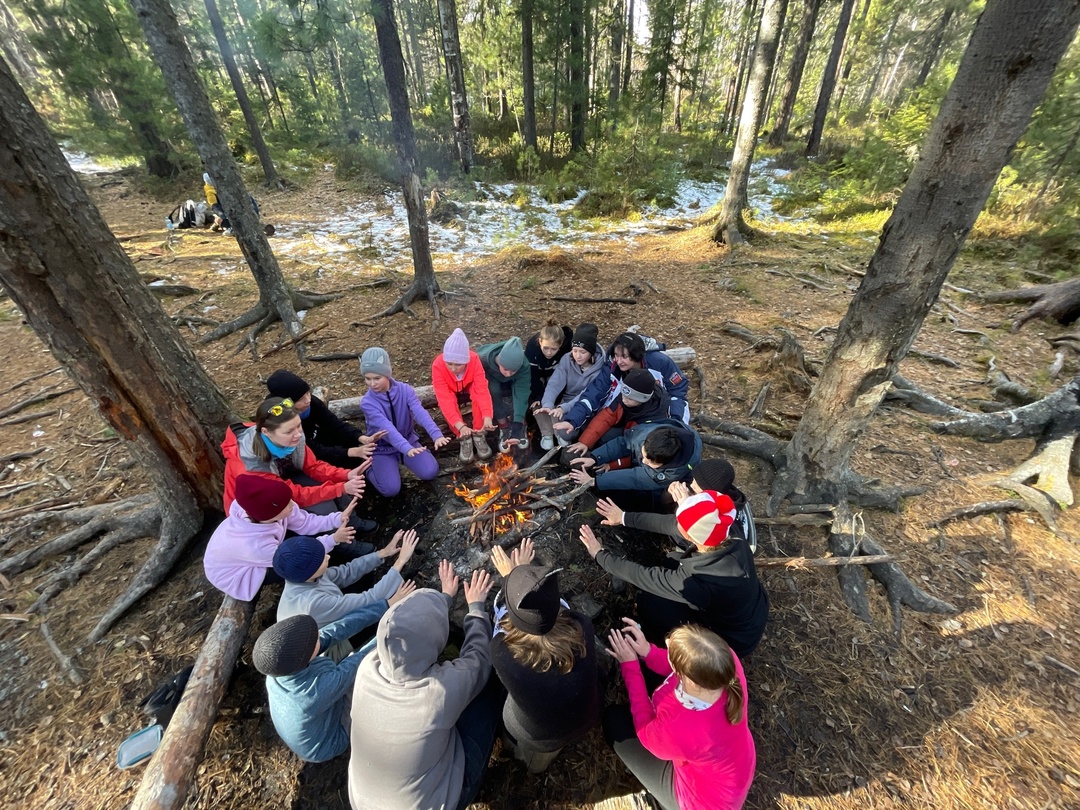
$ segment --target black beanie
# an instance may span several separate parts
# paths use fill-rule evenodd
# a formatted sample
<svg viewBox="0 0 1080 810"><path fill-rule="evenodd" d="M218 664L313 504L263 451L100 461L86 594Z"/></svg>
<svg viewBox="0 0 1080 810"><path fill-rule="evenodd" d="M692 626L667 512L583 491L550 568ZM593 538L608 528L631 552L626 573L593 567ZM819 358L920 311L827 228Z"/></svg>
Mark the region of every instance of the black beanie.
<svg viewBox="0 0 1080 810"><path fill-rule="evenodd" d="M315 650L319 635L316 620L308 615L302 614L288 618L273 625L261 634L254 646L252 657L253 664L260 673L274 677L288 676L298 673L307 667Z"/></svg>
<svg viewBox="0 0 1080 810"><path fill-rule="evenodd" d="M560 595L556 570L549 566L529 565L518 565L507 576L504 589L507 609L511 624L518 629L533 635L544 635L554 627L560 611Z"/></svg>
<svg viewBox="0 0 1080 810"><path fill-rule="evenodd" d="M595 354L597 349L598 333L598 329L596 325L592 323L582 323L575 329L572 339L572 346L583 348L591 354Z"/></svg>
<svg viewBox="0 0 1080 810"><path fill-rule="evenodd" d="M637 404L643 404L651 399L657 388L655 379L650 371L643 368L633 368L624 375L621 393Z"/></svg>
<svg viewBox="0 0 1080 810"><path fill-rule="evenodd" d="M734 482L735 471L732 465L725 459L708 459L700 462L693 470L693 480L703 489L726 494Z"/></svg>
<svg viewBox="0 0 1080 810"><path fill-rule="evenodd" d="M266 383L269 393L273 396L292 399L294 403L302 398L310 389L310 385L299 376L285 369L278 369L270 375Z"/></svg>

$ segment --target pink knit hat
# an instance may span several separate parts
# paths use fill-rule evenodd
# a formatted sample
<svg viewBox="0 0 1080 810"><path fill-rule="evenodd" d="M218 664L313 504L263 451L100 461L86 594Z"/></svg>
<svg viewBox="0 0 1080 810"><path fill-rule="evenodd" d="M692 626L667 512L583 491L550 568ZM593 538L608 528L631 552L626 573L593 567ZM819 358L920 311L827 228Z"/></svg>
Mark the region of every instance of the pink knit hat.
<svg viewBox="0 0 1080 810"><path fill-rule="evenodd" d="M699 545L709 547L718 545L726 539L736 514L735 504L729 496L712 491L704 491L683 501L677 509L676 515L679 526L688 534L691 540Z"/></svg>
<svg viewBox="0 0 1080 810"><path fill-rule="evenodd" d="M470 345L466 336L460 328L456 328L446 340L443 349L443 358L445 362L467 364L469 360Z"/></svg>

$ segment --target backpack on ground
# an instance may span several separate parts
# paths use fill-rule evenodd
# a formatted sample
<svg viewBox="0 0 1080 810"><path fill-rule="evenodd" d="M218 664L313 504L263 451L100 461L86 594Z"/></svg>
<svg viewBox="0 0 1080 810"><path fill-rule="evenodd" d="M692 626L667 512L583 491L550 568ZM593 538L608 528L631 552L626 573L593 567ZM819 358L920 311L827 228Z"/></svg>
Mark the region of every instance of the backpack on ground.
<svg viewBox="0 0 1080 810"><path fill-rule="evenodd" d="M208 218L207 207L205 203L196 203L190 199L174 208L166 219L166 228L171 229L187 229L205 226Z"/></svg>

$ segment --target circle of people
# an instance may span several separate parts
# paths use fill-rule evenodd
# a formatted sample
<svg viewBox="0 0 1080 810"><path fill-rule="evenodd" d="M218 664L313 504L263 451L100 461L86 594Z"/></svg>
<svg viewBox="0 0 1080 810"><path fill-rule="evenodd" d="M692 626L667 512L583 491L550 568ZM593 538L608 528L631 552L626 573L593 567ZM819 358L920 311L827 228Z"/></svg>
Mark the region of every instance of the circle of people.
<svg viewBox="0 0 1080 810"><path fill-rule="evenodd" d="M575 482L595 485L602 525L632 527L674 539L678 546L660 565L645 566L611 552L586 523L579 540L602 570L637 587L635 618L625 618L600 642L589 617L570 608L560 593L557 566L541 562L528 538L510 553L495 545L490 556L503 584L488 607L494 577L481 569L464 578L465 613L455 655L448 657L451 606L463 584L448 560L439 563L439 588L421 588L401 577L420 540L414 530L396 532L382 549L356 538L378 531L376 522L355 513L367 484L389 498L401 490L401 464L422 480L433 480L440 470L434 453L452 442L429 416L412 386L395 378L388 352L377 346L362 352L359 369L368 388L360 403L366 431L337 418L304 380L286 369L273 372L253 423L230 425L224 443L226 516L208 543L203 565L210 583L237 600L251 600L265 582L284 582L275 623L259 636L252 662L265 677L270 713L278 735L303 761L322 762L349 751L348 788L352 808L464 808L476 798L497 734L533 774L543 772L561 750L599 724L613 750L660 806L667 808L741 808L755 773L755 748L747 723L747 686L742 664L761 639L770 606L752 561L756 537L748 501L734 483L734 468L724 459L701 460L702 439L690 428L686 377L654 340L626 331L603 349L594 323L572 329L550 322L523 344L518 337L472 349L462 329L455 329L432 364L432 381L439 409L458 444L460 461L485 460L525 442L525 419L534 418L542 450L560 447ZM630 705L603 706L611 659L618 662ZM434 443L430 449L419 440L418 425ZM375 571L392 559L389 570L376 580Z"/></svg>

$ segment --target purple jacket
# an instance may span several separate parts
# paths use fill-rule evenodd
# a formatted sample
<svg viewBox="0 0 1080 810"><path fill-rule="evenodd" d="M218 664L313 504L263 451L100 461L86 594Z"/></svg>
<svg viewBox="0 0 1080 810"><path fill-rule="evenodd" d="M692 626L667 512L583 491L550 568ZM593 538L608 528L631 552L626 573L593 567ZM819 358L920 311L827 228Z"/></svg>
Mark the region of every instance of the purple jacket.
<svg viewBox="0 0 1080 810"><path fill-rule="evenodd" d="M314 515L295 505L288 518L272 523L253 522L238 502L233 501L228 516L216 529L209 541L204 556L204 568L207 579L218 589L239 601L247 601L253 598L263 583L267 569L271 568L274 554L288 531L301 535L316 536L328 553L335 545L332 533L340 526L340 511L327 515Z"/></svg>
<svg viewBox="0 0 1080 810"><path fill-rule="evenodd" d="M415 426L418 422L432 440L442 438L443 434L421 404L414 388L410 385L391 378L391 385L388 393L378 393L368 390L361 400L360 407L365 417L368 435L373 435L381 430L386 430L388 435L377 443L375 453L380 454L398 453L403 454L420 445Z"/></svg>

